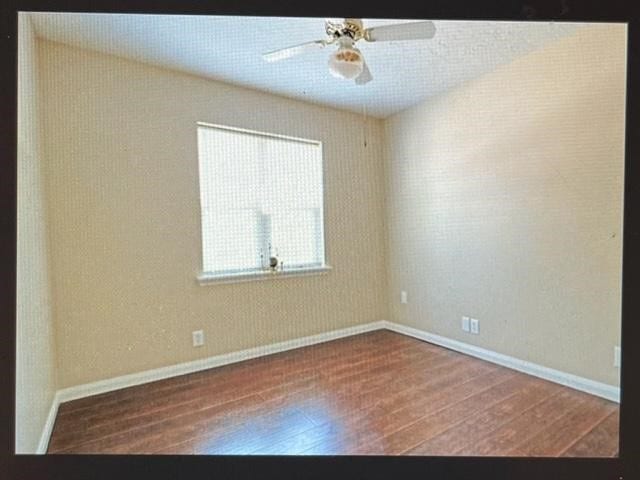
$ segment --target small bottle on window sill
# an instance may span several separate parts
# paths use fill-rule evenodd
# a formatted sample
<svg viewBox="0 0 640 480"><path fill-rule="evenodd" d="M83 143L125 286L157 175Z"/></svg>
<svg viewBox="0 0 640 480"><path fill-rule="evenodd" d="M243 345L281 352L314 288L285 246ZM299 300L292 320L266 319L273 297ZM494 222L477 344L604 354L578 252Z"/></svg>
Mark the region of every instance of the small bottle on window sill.
<svg viewBox="0 0 640 480"><path fill-rule="evenodd" d="M279 261L277 257L273 256L270 257L269 266L270 270L272 273L276 273L278 270Z"/></svg>

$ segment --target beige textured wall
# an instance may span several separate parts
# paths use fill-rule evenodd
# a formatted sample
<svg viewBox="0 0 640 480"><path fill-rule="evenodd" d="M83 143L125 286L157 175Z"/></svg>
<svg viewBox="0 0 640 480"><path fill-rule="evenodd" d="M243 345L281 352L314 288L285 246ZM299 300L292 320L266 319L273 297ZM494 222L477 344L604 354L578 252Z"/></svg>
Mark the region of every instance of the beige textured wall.
<svg viewBox="0 0 640 480"><path fill-rule="evenodd" d="M620 340L621 250L626 42L625 25L593 25L436 98L388 119L385 125L388 186L389 297L391 320L601 382L619 385L619 371L613 367L613 348ZM481 319L480 335L465 334L459 327L463 314ZM403 306L399 301L400 290L408 290L409 303Z"/></svg>
<svg viewBox="0 0 640 480"><path fill-rule="evenodd" d="M17 155L17 210L16 347L16 416L15 447L16 453L36 453L56 389L54 341L52 322L44 195L42 188L42 155L38 122L38 72L36 42L30 21L23 13L18 16L18 99L17 128L18 132Z"/></svg>
<svg viewBox="0 0 640 480"><path fill-rule="evenodd" d="M384 234L381 121L275 96L41 40L39 45L44 97L44 125L47 159L47 193L50 206L54 296L61 388L369 322L386 318L386 274L382 258ZM201 261L196 120L323 140L325 157L325 224L327 261L334 269L326 275L222 285L200 286L196 280ZM191 330L204 329L207 344L199 349L191 347Z"/></svg>

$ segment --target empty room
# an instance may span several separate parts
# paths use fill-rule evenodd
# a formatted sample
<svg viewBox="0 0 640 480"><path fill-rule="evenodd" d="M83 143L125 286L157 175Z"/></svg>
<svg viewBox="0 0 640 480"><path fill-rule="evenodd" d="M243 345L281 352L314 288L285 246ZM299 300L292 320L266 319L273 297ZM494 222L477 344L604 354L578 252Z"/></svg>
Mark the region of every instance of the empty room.
<svg viewBox="0 0 640 480"><path fill-rule="evenodd" d="M20 12L18 16L18 97L15 453L22 454L358 455L561 457L618 457L627 29L624 23L481 21L406 19Z"/></svg>

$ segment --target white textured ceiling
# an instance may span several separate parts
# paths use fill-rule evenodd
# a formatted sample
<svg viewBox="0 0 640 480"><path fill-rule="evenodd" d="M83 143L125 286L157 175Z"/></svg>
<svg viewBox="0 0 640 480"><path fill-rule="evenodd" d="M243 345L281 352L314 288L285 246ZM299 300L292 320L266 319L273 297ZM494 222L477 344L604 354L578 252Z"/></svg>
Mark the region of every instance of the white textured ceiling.
<svg viewBox="0 0 640 480"><path fill-rule="evenodd" d="M437 35L431 40L381 42L371 43L360 41L357 45L366 59L374 80L365 85L334 78L328 73L327 60L332 46L275 63L266 63L260 55L265 52L325 37L323 18L123 14L63 13L30 13L37 36L54 41L98 51L289 97L384 118L491 70L547 43L573 33L581 25L576 23L467 21L434 21ZM365 27L416 20L365 19Z"/></svg>

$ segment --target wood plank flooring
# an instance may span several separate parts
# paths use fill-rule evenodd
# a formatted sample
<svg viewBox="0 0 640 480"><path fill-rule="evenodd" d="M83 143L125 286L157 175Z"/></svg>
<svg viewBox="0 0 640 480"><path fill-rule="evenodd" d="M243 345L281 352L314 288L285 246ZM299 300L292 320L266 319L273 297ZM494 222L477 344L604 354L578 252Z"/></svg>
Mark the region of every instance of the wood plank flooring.
<svg viewBox="0 0 640 480"><path fill-rule="evenodd" d="M392 332L381 330L78 400L61 404L47 453L140 454L372 455L557 456L604 457L617 456L619 412L615 403Z"/></svg>

